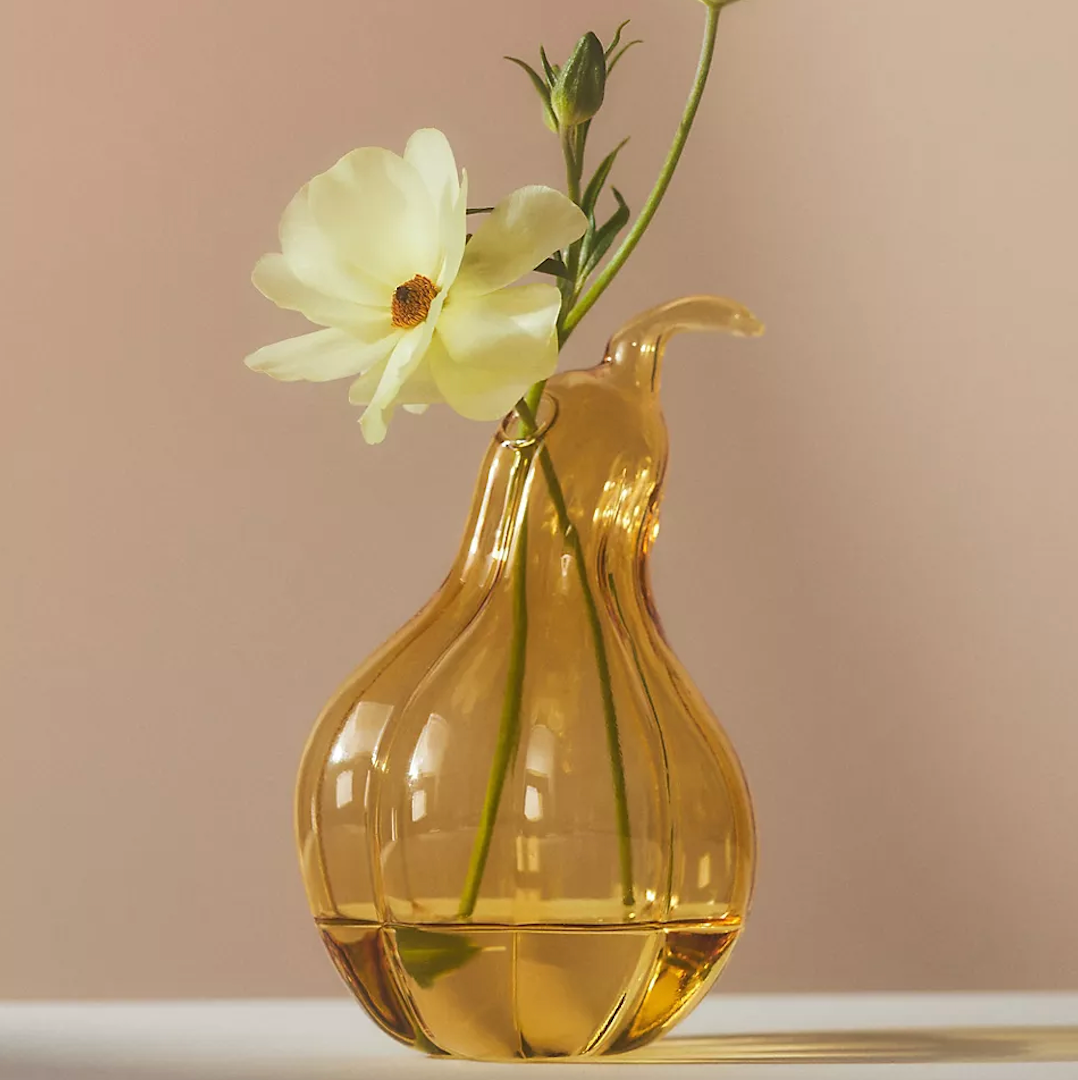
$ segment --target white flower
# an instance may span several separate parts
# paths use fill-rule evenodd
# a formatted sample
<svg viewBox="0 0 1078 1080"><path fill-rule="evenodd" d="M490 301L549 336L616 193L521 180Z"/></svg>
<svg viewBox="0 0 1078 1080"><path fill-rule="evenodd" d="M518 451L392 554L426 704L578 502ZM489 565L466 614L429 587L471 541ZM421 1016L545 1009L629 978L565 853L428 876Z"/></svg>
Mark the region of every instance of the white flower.
<svg viewBox="0 0 1078 1080"><path fill-rule="evenodd" d="M532 383L552 375L557 363L556 321L561 300L557 287L544 283L506 287L585 232L586 218L562 193L537 185L513 192L487 215L466 247L466 174L459 177L451 147L442 132L424 128L409 138L403 158L382 148L357 148L303 187L285 210L280 225L281 253L263 256L252 273L255 287L281 307L299 311L323 329L263 347L245 359L248 366L282 380L326 381L354 376L349 401L367 406L360 421L367 442L381 442L396 403L420 412L430 403L445 402L468 419L491 420L507 413Z"/></svg>

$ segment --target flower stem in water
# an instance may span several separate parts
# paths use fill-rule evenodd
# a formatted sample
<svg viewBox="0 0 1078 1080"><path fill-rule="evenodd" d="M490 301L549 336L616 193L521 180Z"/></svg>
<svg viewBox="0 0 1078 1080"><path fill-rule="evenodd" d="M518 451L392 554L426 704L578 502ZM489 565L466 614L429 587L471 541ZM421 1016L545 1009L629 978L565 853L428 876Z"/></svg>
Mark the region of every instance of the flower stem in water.
<svg viewBox="0 0 1078 1080"><path fill-rule="evenodd" d="M459 918L469 918L474 911L489 854L499 806L509 768L515 756L519 742L522 695L525 672L528 617L527 606L527 510L526 506L520 518L512 569L513 607L513 628L507 677L498 738L492 763L476 841L471 857L458 911Z"/></svg>
<svg viewBox="0 0 1078 1080"><path fill-rule="evenodd" d="M609 662L598 608L588 576L587 566L579 533L571 521L564 495L553 461L545 445L539 445L539 459L564 539L571 552L584 599L596 658L614 789L623 902L628 908L634 904L631 834L624 766L616 709L611 682ZM518 404L516 409L527 429L535 432L537 425L530 394Z"/></svg>
<svg viewBox="0 0 1078 1080"><path fill-rule="evenodd" d="M468 918L473 914L487 863L499 806L509 769L519 745L528 624L527 597L527 507L521 516L513 563L513 622L509 667L498 738L481 815L478 834L473 850L458 911L459 918ZM634 903L631 832L623 756L607 652L598 608L591 586L579 533L572 523L557 472L545 446L539 446L538 456L565 542L570 549L582 591L595 651L614 790L623 904L630 908ZM516 407L527 432L537 430L535 410L545 384L537 383Z"/></svg>
<svg viewBox="0 0 1078 1080"><path fill-rule="evenodd" d="M479 827L459 907L460 918L469 918L474 911L489 853L498 810L507 775L519 742L527 636L527 507L521 516L513 567L513 624L509 667L500 728ZM631 835L623 757L608 658L600 616L590 582L579 534L571 520L557 473L546 447L539 445L538 456L565 541L572 554L583 595L596 658L614 789L623 903L628 907L634 904ZM671 182L692 127L713 62L719 16L724 3L704 0L707 11L703 42L694 81L675 136L654 187L631 230L592 285L568 311L564 307L558 322L559 349L614 279L649 226ZM564 140L569 196L579 203L582 146ZM515 407L527 431L536 431L536 412L545 384L539 381Z"/></svg>

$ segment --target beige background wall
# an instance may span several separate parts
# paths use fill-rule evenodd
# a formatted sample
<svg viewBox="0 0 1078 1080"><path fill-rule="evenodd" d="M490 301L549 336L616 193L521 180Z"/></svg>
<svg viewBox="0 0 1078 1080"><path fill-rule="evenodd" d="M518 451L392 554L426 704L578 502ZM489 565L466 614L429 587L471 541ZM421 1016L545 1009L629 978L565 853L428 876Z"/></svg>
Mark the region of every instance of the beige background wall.
<svg viewBox="0 0 1078 1080"><path fill-rule="evenodd" d="M648 44L628 57L598 138L606 144L633 132L618 179L638 207L690 79L702 11L690 0L411 3L383 0L94 0L7 0L3 12L6 169L2 461L4 663L0 775L0 996L309 994L338 991L308 922L291 846L290 798L294 767L312 716L343 674L431 593L451 557L487 429L446 415L403 419L379 450L364 446L341 387L280 387L243 369L243 354L300 327L258 297L246 279L294 189L355 144L401 145L414 126L447 130L483 203L526 181L558 181L557 155L523 79L498 58L545 43L560 55L590 25L606 34L625 13ZM725 15L716 77L672 199L624 280L574 342L570 364L593 363L615 323L647 303L696 289L732 293L766 317L771 333L759 346L684 339L671 351L666 396L676 455L654 576L668 632L740 747L757 799L763 855L754 920L724 986L741 989L1078 986L1078 273L1077 7L1068 0L746 0Z"/></svg>

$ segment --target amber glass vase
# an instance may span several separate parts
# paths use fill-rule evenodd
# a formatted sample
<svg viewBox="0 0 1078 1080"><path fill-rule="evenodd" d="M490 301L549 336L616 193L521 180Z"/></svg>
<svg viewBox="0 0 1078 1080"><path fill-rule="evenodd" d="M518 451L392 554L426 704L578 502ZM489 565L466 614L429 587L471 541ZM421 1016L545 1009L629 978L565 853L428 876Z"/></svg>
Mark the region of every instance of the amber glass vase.
<svg viewBox="0 0 1078 1080"><path fill-rule="evenodd" d="M330 956L356 996L386 1033L429 1052L489 1060L616 1054L648 1043L685 1015L719 975L743 927L754 876L754 827L747 786L728 740L665 640L649 591L647 556L656 537L668 437L658 399L664 340L680 329L719 329L753 335L760 327L746 310L728 301L703 296L674 302L640 316L615 336L601 365L552 378L537 409L505 420L482 464L462 545L445 584L421 612L355 671L323 712L306 746L297 786L297 824L302 870L311 906Z"/></svg>

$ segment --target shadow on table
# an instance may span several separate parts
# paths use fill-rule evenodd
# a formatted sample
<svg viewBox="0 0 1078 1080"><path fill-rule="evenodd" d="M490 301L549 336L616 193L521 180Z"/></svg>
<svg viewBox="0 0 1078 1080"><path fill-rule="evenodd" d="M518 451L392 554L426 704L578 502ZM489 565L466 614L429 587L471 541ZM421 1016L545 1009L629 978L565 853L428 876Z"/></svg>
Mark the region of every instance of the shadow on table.
<svg viewBox="0 0 1078 1080"><path fill-rule="evenodd" d="M557 1077L598 1076L606 1065L639 1065L640 1078L668 1077L667 1065L720 1064L736 1067L729 1077L743 1080L756 1070L737 1070L736 1065L861 1064L1065 1062L1078 1060L1078 1026L1059 1027L953 1028L907 1030L770 1033L697 1037L670 1037L638 1051L599 1060L561 1062ZM506 1075L502 1068L463 1061L436 1060L412 1053L374 1059L306 1057L206 1058L199 1055L144 1059L88 1055L81 1060L61 1056L53 1060L7 1055L0 1046L0 1077L16 1080L358 1080L364 1076L410 1080L437 1074L453 1080Z"/></svg>
<svg viewBox="0 0 1078 1080"><path fill-rule="evenodd" d="M668 1037L648 1047L621 1056L618 1060L668 1064L681 1063L885 1063L1004 1062L1054 1062L1078 1060L1078 1026L1057 1027L953 1028L908 1030L771 1033L693 1037Z"/></svg>

